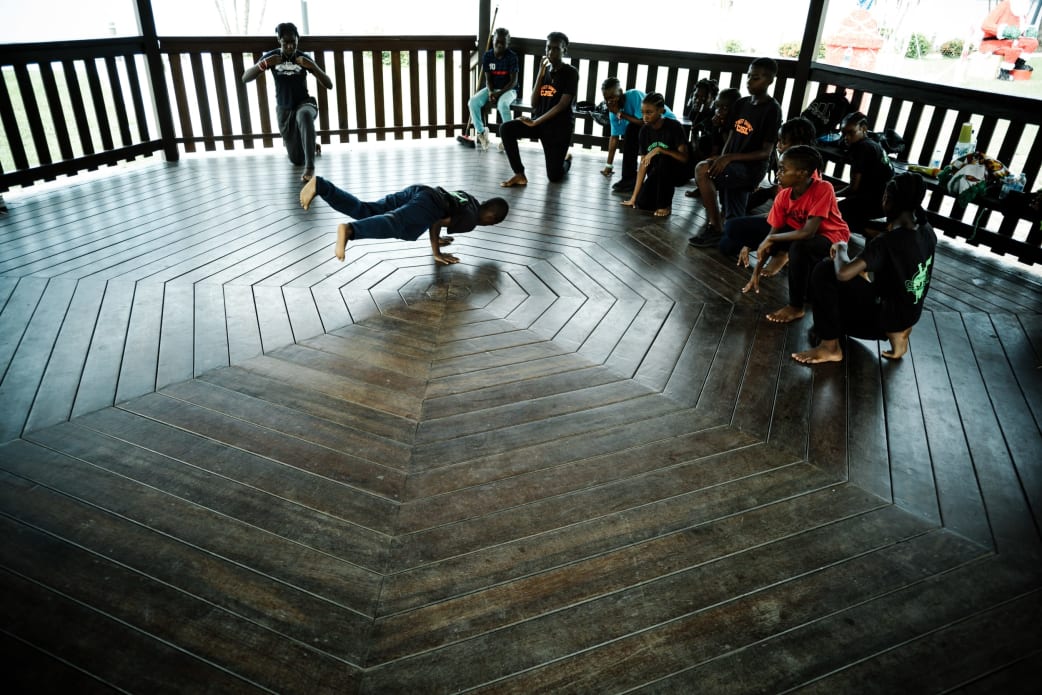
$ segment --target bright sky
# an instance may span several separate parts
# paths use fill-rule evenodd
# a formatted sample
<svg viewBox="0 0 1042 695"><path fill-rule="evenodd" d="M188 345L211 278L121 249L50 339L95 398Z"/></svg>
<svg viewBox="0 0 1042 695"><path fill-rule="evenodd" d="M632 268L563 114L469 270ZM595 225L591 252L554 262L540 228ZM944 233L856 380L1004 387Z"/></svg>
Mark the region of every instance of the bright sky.
<svg viewBox="0 0 1042 695"><path fill-rule="evenodd" d="M740 39L747 49L773 52L781 42L800 40L808 0L703 0L699 2L662 2L674 21L646 29L629 23L634 0L601 0L595 4L557 0L493 0L493 7L499 6L497 25L509 28L515 36L539 37L554 29L566 32L574 41L713 52L727 39ZM477 32L476 0L381 0L377 2L345 2L341 0L152 0L160 35L220 35L225 33L216 7L251 9L250 34L271 35L277 22L294 21L303 33L356 35L379 34L473 34ZM49 0L42 2L0 0L7 36L15 43L138 34L132 0ZM941 40L963 35L987 13L988 0L876 0L873 14L907 7L906 23L917 31L938 34ZM829 25L858 6L857 0L831 0ZM307 8L309 31L304 32L303 8Z"/></svg>

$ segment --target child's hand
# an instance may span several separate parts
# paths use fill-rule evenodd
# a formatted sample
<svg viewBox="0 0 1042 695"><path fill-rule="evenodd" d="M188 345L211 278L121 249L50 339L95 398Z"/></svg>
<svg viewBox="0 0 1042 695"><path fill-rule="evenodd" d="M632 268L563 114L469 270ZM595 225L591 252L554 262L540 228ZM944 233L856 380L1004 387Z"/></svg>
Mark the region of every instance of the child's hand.
<svg viewBox="0 0 1042 695"><path fill-rule="evenodd" d="M746 268L748 268L750 264L749 256L750 254L750 250L748 246L743 246L738 255L738 260L737 265Z"/></svg>
<svg viewBox="0 0 1042 695"><path fill-rule="evenodd" d="M635 199L631 198L630 199L623 201L620 203L622 206L631 207L635 207Z"/></svg>
<svg viewBox="0 0 1042 695"><path fill-rule="evenodd" d="M613 166L608 165L601 171L602 175L609 178L613 175Z"/></svg>
<svg viewBox="0 0 1042 695"><path fill-rule="evenodd" d="M294 61L294 63L303 68L310 71L315 64L312 60L305 56L302 55L297 57Z"/></svg>
<svg viewBox="0 0 1042 695"><path fill-rule="evenodd" d="M757 295L759 292L759 275L758 268L753 270L751 278L742 289L743 294L747 294L751 291Z"/></svg>

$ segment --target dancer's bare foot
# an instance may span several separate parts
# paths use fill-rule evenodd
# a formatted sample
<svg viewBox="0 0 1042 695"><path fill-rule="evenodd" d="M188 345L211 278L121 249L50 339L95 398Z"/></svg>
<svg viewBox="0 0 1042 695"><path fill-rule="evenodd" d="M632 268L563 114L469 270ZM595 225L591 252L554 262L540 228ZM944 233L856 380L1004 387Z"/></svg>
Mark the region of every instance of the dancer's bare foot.
<svg viewBox="0 0 1042 695"><path fill-rule="evenodd" d="M619 202L623 206L632 208L636 206L635 200L631 198L624 201Z"/></svg>
<svg viewBox="0 0 1042 695"><path fill-rule="evenodd" d="M301 181L306 183L311 181L314 177L314 168L307 168L301 177Z"/></svg>
<svg viewBox="0 0 1042 695"><path fill-rule="evenodd" d="M528 184L527 178L522 174L515 174L509 179L500 183L500 187L505 187L524 186Z"/></svg>
<svg viewBox="0 0 1042 695"><path fill-rule="evenodd" d="M780 323L788 323L803 317L805 313L803 309L793 307L788 305L766 315L767 319L773 322Z"/></svg>
<svg viewBox="0 0 1042 695"><path fill-rule="evenodd" d="M792 353L792 358L797 361L806 364L816 364L828 362L840 362L843 358L843 353L838 340L823 340L820 345L812 349L796 353Z"/></svg>
<svg viewBox="0 0 1042 695"><path fill-rule="evenodd" d="M891 344L891 350L882 352L883 357L892 360L899 360L907 352L909 341L909 337L913 328L909 327L903 331L895 333L888 333L887 336Z"/></svg>
<svg viewBox="0 0 1042 695"><path fill-rule="evenodd" d="M335 255L338 260L342 262L345 260L345 254L346 244L352 235L350 225L346 223L342 223L338 225L337 232L337 239L335 247Z"/></svg>
<svg viewBox="0 0 1042 695"><path fill-rule="evenodd" d="M439 236L438 243L439 247L443 247L449 245L454 241L454 237L448 236Z"/></svg>
<svg viewBox="0 0 1042 695"><path fill-rule="evenodd" d="M761 277L772 277L778 274L787 264L789 260L789 256L787 252L783 252L773 256L772 256L767 264L762 268Z"/></svg>
<svg viewBox="0 0 1042 695"><path fill-rule="evenodd" d="M665 217L671 215L671 208L661 208L654 211L654 216L659 217Z"/></svg>
<svg viewBox="0 0 1042 695"><path fill-rule="evenodd" d="M300 204L304 210L308 210L311 203L317 194L317 180L313 177L309 180L308 180L302 188L299 195Z"/></svg>

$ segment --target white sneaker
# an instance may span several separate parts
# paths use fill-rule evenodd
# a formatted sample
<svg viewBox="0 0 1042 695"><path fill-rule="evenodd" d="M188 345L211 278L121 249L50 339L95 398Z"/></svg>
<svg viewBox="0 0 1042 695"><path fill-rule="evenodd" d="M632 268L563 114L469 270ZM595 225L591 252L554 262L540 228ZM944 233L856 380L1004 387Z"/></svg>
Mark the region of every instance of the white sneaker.
<svg viewBox="0 0 1042 695"><path fill-rule="evenodd" d="M476 134L476 141L478 145L483 152L488 150L489 144L488 131Z"/></svg>

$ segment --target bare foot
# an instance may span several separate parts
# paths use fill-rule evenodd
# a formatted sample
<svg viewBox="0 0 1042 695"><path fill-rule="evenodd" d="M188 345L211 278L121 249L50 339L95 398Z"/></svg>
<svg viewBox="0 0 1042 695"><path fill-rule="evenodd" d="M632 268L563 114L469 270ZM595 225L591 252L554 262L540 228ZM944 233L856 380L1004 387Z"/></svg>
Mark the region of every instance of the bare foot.
<svg viewBox="0 0 1042 695"><path fill-rule="evenodd" d="M346 223L342 223L338 225L337 232L337 239L335 247L335 255L338 260L342 262L345 260L345 253L346 245L350 236L350 225Z"/></svg>
<svg viewBox="0 0 1042 695"><path fill-rule="evenodd" d="M317 180L313 177L305 183L300 192L299 197L300 203L304 210L308 210L311 203L317 194Z"/></svg>
<svg viewBox="0 0 1042 695"><path fill-rule="evenodd" d="M621 201L620 205L631 208L635 207L635 200L631 199L627 199L629 200Z"/></svg>
<svg viewBox="0 0 1042 695"><path fill-rule="evenodd" d="M454 241L454 237L448 236L439 236L438 243L439 247L443 247L449 245Z"/></svg>
<svg viewBox="0 0 1042 695"><path fill-rule="evenodd" d="M788 253L779 253L778 255L772 256L761 272L762 277L772 277L778 274L787 264L789 260Z"/></svg>
<svg viewBox="0 0 1042 695"><path fill-rule="evenodd" d="M659 217L665 217L671 215L671 208L661 208L654 211L654 216Z"/></svg>
<svg viewBox="0 0 1042 695"><path fill-rule="evenodd" d="M824 341L818 346L809 350L791 354L793 359L804 364L816 364L830 362L840 362L843 358L843 353L837 341Z"/></svg>
<svg viewBox="0 0 1042 695"><path fill-rule="evenodd" d="M780 309L766 315L767 319L773 322L780 323L788 323L803 317L805 313L803 309L793 307L788 305Z"/></svg>
<svg viewBox="0 0 1042 695"><path fill-rule="evenodd" d="M500 183L500 187L505 187L524 186L528 184L527 178L522 174L515 174L509 179Z"/></svg>
<svg viewBox="0 0 1042 695"><path fill-rule="evenodd" d="M700 190L696 187L685 192L685 197L692 198L697 198L701 196Z"/></svg>
<svg viewBox="0 0 1042 695"><path fill-rule="evenodd" d="M891 344L891 350L882 352L883 357L892 360L899 360L907 352L909 340L912 328L910 327L903 331L895 333L888 333L887 335Z"/></svg>
<svg viewBox="0 0 1042 695"><path fill-rule="evenodd" d="M314 169L310 168L305 170L301 177L301 181L306 183L311 181L314 177Z"/></svg>

